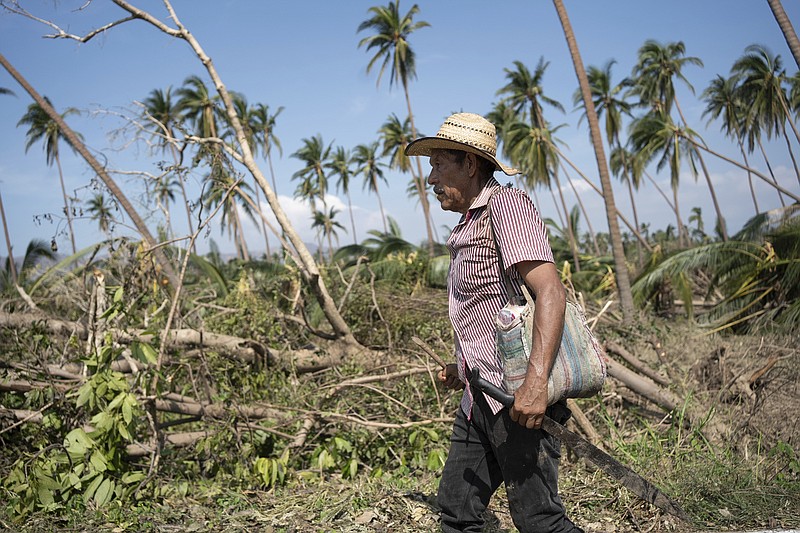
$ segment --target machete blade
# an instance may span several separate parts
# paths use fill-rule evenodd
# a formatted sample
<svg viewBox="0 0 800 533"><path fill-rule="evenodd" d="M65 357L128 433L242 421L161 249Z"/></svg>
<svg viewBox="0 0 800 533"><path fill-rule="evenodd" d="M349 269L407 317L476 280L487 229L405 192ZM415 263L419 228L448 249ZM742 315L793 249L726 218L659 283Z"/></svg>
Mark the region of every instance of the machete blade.
<svg viewBox="0 0 800 533"><path fill-rule="evenodd" d="M545 416L542 425L542 429L563 442L579 456L591 462L606 473L618 481L637 496L670 514L691 524L691 520L678 504L665 495L660 489L637 473L585 439L549 417ZM479 369L473 369L469 380L470 384L509 408L513 405L515 397L480 377Z"/></svg>

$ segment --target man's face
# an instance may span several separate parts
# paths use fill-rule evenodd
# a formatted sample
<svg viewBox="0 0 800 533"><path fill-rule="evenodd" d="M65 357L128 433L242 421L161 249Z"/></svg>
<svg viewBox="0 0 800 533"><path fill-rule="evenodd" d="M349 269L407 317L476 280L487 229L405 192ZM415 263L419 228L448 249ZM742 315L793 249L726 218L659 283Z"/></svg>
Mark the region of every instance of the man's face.
<svg viewBox="0 0 800 533"><path fill-rule="evenodd" d="M468 210L473 198L472 189L474 184L467 171L466 158L460 164L451 153L441 150L432 150L430 158L431 171L427 181L432 186L437 199L440 203L442 209L464 213Z"/></svg>

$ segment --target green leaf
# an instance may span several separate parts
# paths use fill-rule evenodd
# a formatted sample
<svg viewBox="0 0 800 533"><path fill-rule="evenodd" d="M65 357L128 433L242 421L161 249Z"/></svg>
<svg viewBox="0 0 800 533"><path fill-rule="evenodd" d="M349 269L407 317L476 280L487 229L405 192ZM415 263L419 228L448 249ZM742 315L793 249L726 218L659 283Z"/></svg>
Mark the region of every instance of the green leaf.
<svg viewBox="0 0 800 533"><path fill-rule="evenodd" d="M147 477L143 472L130 472L122 475L122 482L125 484L130 484L137 483L141 481Z"/></svg>
<svg viewBox="0 0 800 533"><path fill-rule="evenodd" d="M108 409L114 409L118 406L126 399L127 395L126 393L122 392L121 392L108 404Z"/></svg>
<svg viewBox="0 0 800 533"><path fill-rule="evenodd" d="M81 386L78 393L77 404L78 407L81 407L87 403L92 398L93 390L91 384L88 382Z"/></svg>
<svg viewBox="0 0 800 533"><path fill-rule="evenodd" d="M108 467L107 459L105 457L99 450L95 450L91 455L90 462L94 468L98 472L104 472Z"/></svg>
<svg viewBox="0 0 800 533"><path fill-rule="evenodd" d="M101 475L97 475L88 487L86 491L83 495L83 499L85 503L89 501L93 496L95 492L100 485L104 481L104 477L101 473Z"/></svg>
<svg viewBox="0 0 800 533"><path fill-rule="evenodd" d="M124 293L123 286L119 286L115 292L113 299L114 303L119 302L122 300Z"/></svg>
<svg viewBox="0 0 800 533"><path fill-rule="evenodd" d="M130 424L132 420L133 412L133 408L136 404L135 398L131 394L127 394L125 400L122 405L122 410L123 418L126 424Z"/></svg>
<svg viewBox="0 0 800 533"><path fill-rule="evenodd" d="M112 479L106 477L100 485L94 495L94 500L98 506L103 506L110 501L114 491L115 485Z"/></svg>
<svg viewBox="0 0 800 533"><path fill-rule="evenodd" d="M151 364L156 364L158 360L158 355L156 351L150 344L146 343L142 343L141 346L142 353L143 353L147 362Z"/></svg>

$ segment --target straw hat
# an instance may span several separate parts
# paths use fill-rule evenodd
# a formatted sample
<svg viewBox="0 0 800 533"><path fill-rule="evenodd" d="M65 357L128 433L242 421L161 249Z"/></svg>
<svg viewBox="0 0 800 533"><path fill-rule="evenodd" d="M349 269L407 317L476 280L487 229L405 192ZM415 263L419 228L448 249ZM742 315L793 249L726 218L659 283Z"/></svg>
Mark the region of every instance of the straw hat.
<svg viewBox="0 0 800 533"><path fill-rule="evenodd" d="M432 149L451 149L469 152L492 161L497 169L510 176L521 173L516 169L508 166L497 160L496 155L497 146L495 126L483 117L472 113L456 113L447 118L440 128L435 137L423 137L408 144L405 151L408 156L429 156Z"/></svg>

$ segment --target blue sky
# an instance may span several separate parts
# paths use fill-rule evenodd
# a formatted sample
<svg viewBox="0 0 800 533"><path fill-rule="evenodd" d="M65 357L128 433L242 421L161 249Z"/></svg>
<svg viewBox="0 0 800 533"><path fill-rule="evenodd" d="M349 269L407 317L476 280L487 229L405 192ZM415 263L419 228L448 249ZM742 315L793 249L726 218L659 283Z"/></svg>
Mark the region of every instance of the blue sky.
<svg viewBox="0 0 800 533"><path fill-rule="evenodd" d="M307 207L292 197L296 184L290 177L303 165L290 155L301 146L301 139L320 134L325 142L348 148L377 139L377 131L391 113L404 117L407 110L401 88L389 86L387 75L376 88L376 73L365 73L370 55L356 46L363 35L355 31L375 1L174 1L178 17L200 41L229 88L245 94L249 102L285 108L278 118L276 131L284 153L273 161L281 203L307 242L314 241ZM154 230L164 215L144 204L142 181L132 171L158 173L157 163L166 157L152 154L144 141L137 141L125 122L154 88L179 87L189 75L208 76L184 42L170 38L141 21L128 22L86 43L43 38L53 31L45 25L0 11L0 52L43 94L61 110L73 106L83 113L68 120L110 169L123 172L115 177ZM418 130L432 135L446 116L455 111L489 112L515 59L533 69L542 56L549 64L542 84L546 95L561 102L567 113L545 108L546 118L553 124L565 124L557 133L569 158L591 179L599 183L586 127L571 104L577 82L562 30L551 1L421 0L417 18L432 25L413 34L411 43L417 55L417 77L409 88ZM704 67L688 66L684 72L696 94L681 85L677 96L690 124L716 150L740 160L736 145L719 134L719 123L707 125L699 95L717 74L726 75L749 44L762 44L781 57L789 75L798 71L766 1L736 0L658 2L637 0L594 2L565 1L585 65L601 66L613 58L615 82L630 74L639 48L648 38L665 43L683 40L688 55L701 58ZM14 90L16 97L0 95L0 186L15 252L21 255L30 239L58 240L60 252L69 252L57 170L46 165L42 145L36 144L25 154L25 128L16 126L31 100L5 71L1 71L0 86ZM82 34L125 15L110 1L63 0L59 2L21 2L31 13L54 21L71 33ZM754 213L744 172L709 155L706 160L732 233ZM388 170L382 196L388 214L399 222L404 238L417 244L426 236L420 208L405 193L409 177ZM715 222L707 186L684 169L681 175L680 207L686 220L692 207L701 207L707 230ZM61 157L68 192L83 203L94 195L88 166L65 145ZM659 230L674 222L671 212L654 187L646 185L636 194L642 220ZM381 226L376 197L363 191L358 180L352 192L359 241ZM766 147L780 184L796 193L800 190L784 142L778 139ZM600 198L571 171L595 231L606 231L605 213ZM95 222L83 218L74 222L79 249L102 239ZM213 239L224 253L234 248L216 220L197 243L202 253ZM441 212L432 198L437 232L441 238L457 222L457 214ZM757 179L756 190L761 210L780 206L777 195ZM247 241L253 253L263 252L265 245L256 225L247 223ZM557 219L556 209L549 193L537 192L541 215ZM332 191L331 205L340 207L339 222L349 230L345 196ZM617 205L630 218L630 203L624 189L615 182ZM800 22L800 3L786 0L783 5L796 28ZM173 207L172 221L178 234L186 229L181 209ZM161 2L136 2L164 19ZM188 177L190 193L200 191L200 172ZM651 173L666 191L670 177L651 168ZM758 170L767 171L762 158L752 155L751 162ZM565 196L571 208L576 198L565 182ZM129 233L123 216L115 234ZM340 244L351 243L353 235L341 232ZM405 13L413 4L403 0L400 11Z"/></svg>

